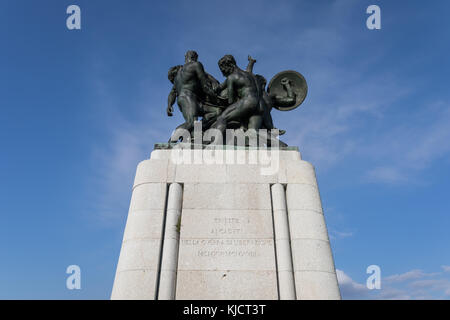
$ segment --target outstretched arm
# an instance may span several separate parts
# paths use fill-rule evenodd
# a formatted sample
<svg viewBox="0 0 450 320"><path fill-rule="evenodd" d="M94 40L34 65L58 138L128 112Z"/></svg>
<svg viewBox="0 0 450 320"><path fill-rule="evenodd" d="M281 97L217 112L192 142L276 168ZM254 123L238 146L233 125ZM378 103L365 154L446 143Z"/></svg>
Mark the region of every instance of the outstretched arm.
<svg viewBox="0 0 450 320"><path fill-rule="evenodd" d="M169 94L168 99L167 114L168 116L172 116L173 114L173 104L174 104L176 100L177 94L175 87L176 86L173 86Z"/></svg>
<svg viewBox="0 0 450 320"><path fill-rule="evenodd" d="M256 60L254 59L249 55L248 56L248 60L249 62L247 66L246 71L250 73L253 73L253 67L255 62L256 64Z"/></svg>

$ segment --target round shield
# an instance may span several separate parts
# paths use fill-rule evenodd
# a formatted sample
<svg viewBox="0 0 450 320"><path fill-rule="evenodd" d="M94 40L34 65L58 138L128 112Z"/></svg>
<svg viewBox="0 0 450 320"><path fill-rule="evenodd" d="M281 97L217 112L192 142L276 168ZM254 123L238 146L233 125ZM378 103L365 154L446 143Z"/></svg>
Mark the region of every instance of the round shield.
<svg viewBox="0 0 450 320"><path fill-rule="evenodd" d="M274 108L275 108L281 111L287 111L292 110L296 108L303 102L306 97L307 93L307 84L305 78L299 73L295 71L290 70L280 72L273 77L269 83L267 91L270 95L274 95L283 97L287 97L286 80L288 81L293 91L296 95L295 103L289 103L289 105L280 106L275 103Z"/></svg>

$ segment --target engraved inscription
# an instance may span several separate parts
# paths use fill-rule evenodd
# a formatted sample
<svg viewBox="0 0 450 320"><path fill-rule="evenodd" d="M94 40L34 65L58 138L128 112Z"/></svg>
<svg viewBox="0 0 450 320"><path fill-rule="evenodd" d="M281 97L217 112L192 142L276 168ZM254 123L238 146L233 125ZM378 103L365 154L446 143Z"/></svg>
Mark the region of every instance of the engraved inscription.
<svg viewBox="0 0 450 320"><path fill-rule="evenodd" d="M274 242L270 239L185 239L181 240L181 244L185 246L202 247L196 250L196 255L200 257L256 257L260 256L258 249L262 247L272 247ZM212 247L214 248L208 248L208 246Z"/></svg>
<svg viewBox="0 0 450 320"><path fill-rule="evenodd" d="M246 226L250 223L250 218L242 218L222 217L218 217L213 219L213 225L210 231L210 234L218 236L223 235L236 235L243 234Z"/></svg>

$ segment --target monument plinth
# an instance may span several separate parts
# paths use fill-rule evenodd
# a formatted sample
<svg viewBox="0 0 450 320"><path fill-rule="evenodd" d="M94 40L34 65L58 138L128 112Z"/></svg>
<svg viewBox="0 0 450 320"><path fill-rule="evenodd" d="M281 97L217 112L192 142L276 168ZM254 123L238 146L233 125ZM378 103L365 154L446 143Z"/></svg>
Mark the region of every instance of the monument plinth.
<svg viewBox="0 0 450 320"><path fill-rule="evenodd" d="M296 147L285 147L274 149L216 146L208 148L178 150L159 146L152 153L150 159L142 161L138 166L134 183L132 197L111 298L116 299L340 299L340 293L314 169L312 165L302 159Z"/></svg>
<svg viewBox="0 0 450 320"><path fill-rule="evenodd" d="M149 159L140 163L137 169L129 212L111 299L341 299L314 169L311 164L302 160L297 148L288 146L278 138L287 131L275 128L271 114L272 110L292 111L302 104L307 94L307 82L301 74L292 70L282 71L275 75L266 87L266 77L252 72L256 60L249 56L246 70L241 69L232 55L224 55L217 64L225 80L221 83L205 70L195 51L190 50L186 52L184 65L177 65L169 69L168 78L172 85L167 102L167 115L172 117L176 101L185 121L176 128L167 144L157 144Z"/></svg>

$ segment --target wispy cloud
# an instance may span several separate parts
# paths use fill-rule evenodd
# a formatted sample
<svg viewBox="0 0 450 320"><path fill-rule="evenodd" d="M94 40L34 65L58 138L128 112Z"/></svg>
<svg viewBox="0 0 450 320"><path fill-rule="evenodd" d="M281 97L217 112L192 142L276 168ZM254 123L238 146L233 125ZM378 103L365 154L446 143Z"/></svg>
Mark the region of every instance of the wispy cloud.
<svg viewBox="0 0 450 320"><path fill-rule="evenodd" d="M417 111L405 116L409 123L403 123L380 135L378 142L361 148L367 155L371 155L378 162L384 163L368 170L366 174L367 181L372 182L378 182L392 184L400 184L414 182L416 176L426 169L433 165L435 161L444 157L448 158L450 150L450 125L450 103L440 101L435 103L431 103L422 110Z"/></svg>
<svg viewBox="0 0 450 320"><path fill-rule="evenodd" d="M336 273L342 297L345 299L363 299L368 297L369 291L366 286L355 281L342 270L336 269Z"/></svg>
<svg viewBox="0 0 450 320"><path fill-rule="evenodd" d="M418 279L426 277L430 277L440 274L438 273L426 273L419 269L415 269L401 274L397 274L386 277L384 280L385 281L393 283L394 282L401 282L409 280Z"/></svg>
<svg viewBox="0 0 450 320"><path fill-rule="evenodd" d="M342 239L351 237L355 234L352 232L342 232L332 229L329 230L329 235L331 239Z"/></svg>
<svg viewBox="0 0 450 320"><path fill-rule="evenodd" d="M430 295L436 294L442 299L446 298L450 298L450 279L429 279L427 280L418 280L411 283L410 287L418 292L428 293Z"/></svg>
<svg viewBox="0 0 450 320"><path fill-rule="evenodd" d="M400 274L396 274L381 278L381 289L375 289L369 290L365 285L354 280L343 271L336 269L338 280L343 299L371 299L394 300L429 299L448 299L450 296L450 280L447 275L440 272L427 273L418 269L411 270Z"/></svg>
<svg viewBox="0 0 450 320"><path fill-rule="evenodd" d="M135 127L134 125L126 123L122 123L119 130L111 134L109 142L105 145L97 146L93 154L94 161L97 165L96 175L94 176L93 183L97 190L98 197L95 201L95 206L94 210L97 210L97 215L103 223L115 225L119 219L126 216L131 193L131 189L136 168L139 162L148 158L152 149L152 145L159 134L144 126Z"/></svg>
<svg viewBox="0 0 450 320"><path fill-rule="evenodd" d="M443 272L450 272L450 266L446 265L444 265L440 267L445 271Z"/></svg>
<svg viewBox="0 0 450 320"><path fill-rule="evenodd" d="M401 169L397 167L380 166L369 170L367 173L367 177L368 181L373 182L384 182L390 184L399 184L408 181L408 178L400 171Z"/></svg>
<svg viewBox="0 0 450 320"><path fill-rule="evenodd" d="M155 143L163 141L170 135L170 130L164 130L163 122L156 119L164 117L163 107L156 111L147 107L154 105L164 105L155 102L155 100L144 86L137 90L140 94L140 98L133 102L132 108L139 116L133 119L122 112L130 108L129 102L122 102L120 93L115 90L104 77L94 72L92 79L92 88L97 102L96 106L100 114L105 115L101 122L103 138L92 140L92 176L90 180L90 186L94 195L92 200L93 206L89 209L95 213L93 217L106 226L123 227L120 222L124 221L127 215L134 175L138 163L143 160L148 159Z"/></svg>
<svg viewBox="0 0 450 320"><path fill-rule="evenodd" d="M336 1L320 10L319 16L327 24L319 24L312 21L296 27L295 32L282 32L272 26L296 19L294 3L285 3L276 7L279 14L273 14L267 19L260 19L264 6L248 7L249 15L238 16L232 25L219 15L209 15L210 21L199 20L196 25L203 26L209 24L227 26L201 30L203 36L210 34L221 41L204 42L204 37L200 39L197 32L185 31L182 39L173 43L173 51L181 52L187 49L199 49L200 59L208 72L218 75L217 60L223 53L239 53L238 61L244 61L249 52L259 60L254 69L268 77L283 68L292 68L306 75L309 87L308 97L301 108L290 113L273 111L275 124L282 129L287 129L286 142L300 147L303 157L322 171L358 158L362 167L361 182L403 184L438 158L448 154L450 136L448 107L444 104L432 111L434 116L423 122L423 114L412 112L403 117L400 124L393 126L382 124L379 129L374 123L382 123L389 118L391 111L414 91L414 84L401 82L401 76L390 70L374 70L371 66L383 60L385 54L382 49L368 56L355 57L352 68L335 62L348 57L348 48L352 47L359 37L343 36L343 31L351 32L343 22L356 1L350 1L345 4ZM154 143L167 139L169 129L162 129L164 123L173 128L177 123L164 120L164 112L149 113L149 107L161 106L161 111L166 100L166 90L170 89L166 78L142 78L136 90L138 97L130 103L110 84L107 76L95 74L92 78L98 83L93 87L101 108L108 109L108 122L105 126L106 143L93 144L93 161L96 167L95 182L99 196L97 203L100 216L110 218L126 214L134 171L138 162L148 157ZM353 236L348 232L335 232L331 237L342 238ZM105 70L112 69L101 59L97 63ZM248 19L261 22L258 28L251 27ZM132 118L123 113L128 109L139 115ZM289 42L289 50L274 50L281 47ZM217 10L221 7L211 6L211 10ZM188 5L185 10L193 10ZM180 53L180 63L184 59ZM301 2L300 7L308 5Z"/></svg>
<svg viewBox="0 0 450 320"><path fill-rule="evenodd" d="M328 62L329 57L337 52L345 53L341 46L343 38L334 28L323 27L319 24L305 28L298 26L295 5L303 6L308 4L284 3L277 5L271 15L267 16L264 7L253 3L245 10L246 4L240 4L248 14L240 15L231 23L219 14L210 14L200 20L190 19L189 24L194 20L194 25L201 27L203 37L199 38L198 32L185 31L182 38L173 43L173 51L181 52L178 63L183 61L183 54L186 49L197 49L207 72L218 75L217 60L225 53L239 54L237 61L246 60L247 54L253 54L258 60L255 70L269 77L283 67L284 61L290 61L294 64L288 67L312 74L313 81L328 80L322 91L330 89L340 91L340 81L344 68L337 68ZM98 54L93 57L92 89L98 103L97 107L105 113L107 119L103 122L105 138L101 142L93 143L93 161L95 168L93 185L98 196L94 201L98 215L105 221L113 221L126 215L130 194L131 185L137 163L148 157L153 143L167 140L170 129L178 124L173 120L169 125L163 112L148 112L149 106L164 106L167 94L163 91L171 89L166 78L150 79L142 78L139 86L133 89L137 97L130 102L127 94L113 86L118 84L110 79L111 70L106 59L98 59ZM336 162L353 149L354 143L350 140L337 145L336 137L349 131L349 121L334 121L333 117L348 119L353 112L359 112L360 106L353 104L354 111L341 101L339 108L325 116L320 116L328 106L322 103L322 108L317 110L315 114L306 115L300 122L283 123L281 127L292 133L295 145L303 144L308 147L310 156L321 161ZM349 6L335 4L325 7L320 12L322 18L342 25L341 21ZM296 21L295 38L291 32L281 32L273 27L286 22L286 20ZM183 11L191 11L193 16L199 15L199 11L190 6L181 4ZM202 10L222 10L221 8L206 2ZM203 36L208 35L221 41L212 41L205 45ZM274 50L286 43L290 43L289 50ZM127 109L140 115L133 118L126 114ZM222 25L228 27L202 28L207 25ZM335 233L339 237L350 237L348 233ZM310 61L304 71L302 61ZM255 19L255 27L248 22ZM185 15L179 17L181 25ZM115 61L109 52L111 63ZM163 134L163 123L167 125ZM335 98L331 94L326 99ZM298 126L302 129L296 133ZM177 116L181 119L177 109Z"/></svg>

